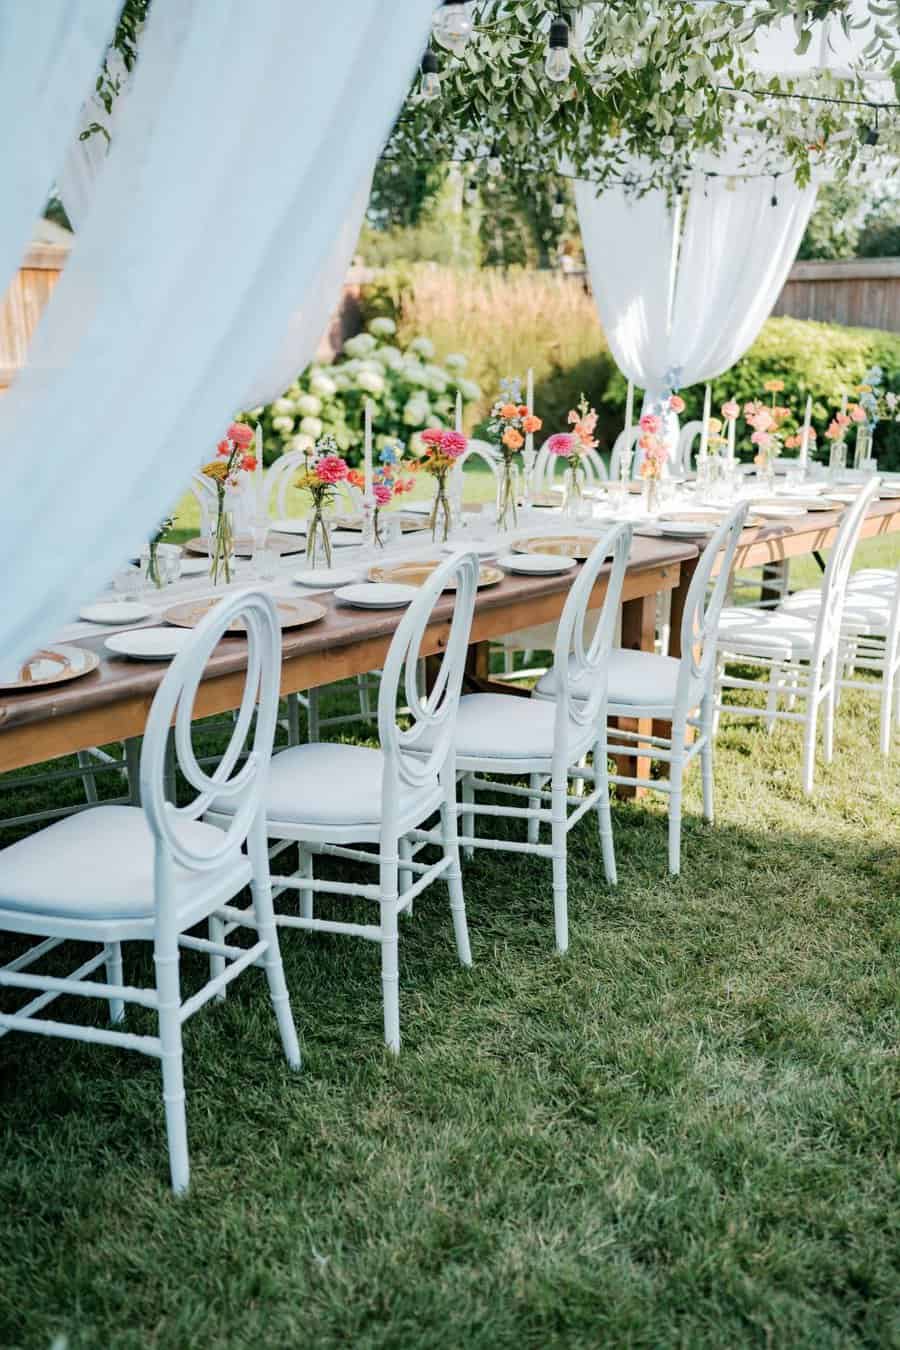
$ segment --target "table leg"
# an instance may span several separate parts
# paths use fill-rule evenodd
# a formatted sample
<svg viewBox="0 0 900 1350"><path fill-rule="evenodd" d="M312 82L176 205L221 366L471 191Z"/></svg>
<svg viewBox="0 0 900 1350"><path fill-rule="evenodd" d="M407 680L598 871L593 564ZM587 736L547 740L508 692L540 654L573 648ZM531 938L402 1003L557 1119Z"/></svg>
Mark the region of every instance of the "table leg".
<svg viewBox="0 0 900 1350"><path fill-rule="evenodd" d="M531 689L515 683L492 679L490 675L490 641L470 643L467 653L463 684L463 693L484 692L500 693L529 698L531 694Z"/></svg>
<svg viewBox="0 0 900 1350"><path fill-rule="evenodd" d="M785 559L778 559L764 565L762 575L760 602L773 606L780 602L784 597L786 589L786 579L789 566L789 561Z"/></svg>
<svg viewBox="0 0 900 1350"><path fill-rule="evenodd" d="M623 602L621 647L652 652L654 648L656 613L656 595L652 595ZM645 756L636 757L622 756L616 760L617 773L627 776L648 777L650 772L650 758ZM621 729L648 736L652 735L653 727L652 719L615 718L613 723ZM630 785L617 785L617 796L624 798L636 798L646 794L647 789Z"/></svg>

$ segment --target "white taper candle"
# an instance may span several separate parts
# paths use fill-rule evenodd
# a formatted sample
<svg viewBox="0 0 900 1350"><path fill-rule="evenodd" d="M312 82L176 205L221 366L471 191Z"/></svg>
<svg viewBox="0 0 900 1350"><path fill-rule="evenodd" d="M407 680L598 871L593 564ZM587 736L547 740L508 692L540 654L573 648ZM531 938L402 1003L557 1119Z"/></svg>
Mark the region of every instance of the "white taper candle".
<svg viewBox="0 0 900 1350"><path fill-rule="evenodd" d="M461 393L457 390L455 410L455 428L456 432L462 434L463 430L463 405Z"/></svg>
<svg viewBox="0 0 900 1350"><path fill-rule="evenodd" d="M529 367L527 371L526 390L526 403L529 415L533 414L534 408L533 373L533 369ZM533 433L526 433L525 444L525 453L528 454L533 451Z"/></svg>
<svg viewBox="0 0 900 1350"><path fill-rule="evenodd" d="M364 408L364 494L367 499L371 498L373 494L373 468L372 445L372 401L367 399Z"/></svg>
<svg viewBox="0 0 900 1350"><path fill-rule="evenodd" d="M699 452L701 456L706 455L708 450L709 422L711 414L711 386L707 383L705 390L702 419L702 423L701 438Z"/></svg>
<svg viewBox="0 0 900 1350"><path fill-rule="evenodd" d="M255 430L255 444L256 468L255 472L256 512L258 517L263 518L268 514L265 489L263 454L263 437L261 425L257 422Z"/></svg>
<svg viewBox="0 0 900 1350"><path fill-rule="evenodd" d="M627 387L625 422L625 429L624 448L627 453L629 446L630 434L632 429L634 406L634 387L633 382L629 380Z"/></svg>
<svg viewBox="0 0 900 1350"><path fill-rule="evenodd" d="M805 467L808 462L812 407L812 398L809 394L806 404L805 415L801 437L800 454L800 461Z"/></svg>
<svg viewBox="0 0 900 1350"><path fill-rule="evenodd" d="M736 448L736 426L737 418L728 418L727 433L727 459L733 462L735 458Z"/></svg>

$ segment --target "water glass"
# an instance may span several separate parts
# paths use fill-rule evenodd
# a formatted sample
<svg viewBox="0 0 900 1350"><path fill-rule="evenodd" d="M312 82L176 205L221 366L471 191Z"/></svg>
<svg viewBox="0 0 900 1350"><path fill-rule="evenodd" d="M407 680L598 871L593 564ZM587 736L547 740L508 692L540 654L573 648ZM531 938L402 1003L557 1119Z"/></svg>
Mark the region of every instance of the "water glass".
<svg viewBox="0 0 900 1350"><path fill-rule="evenodd" d="M400 543L402 536L401 520L397 515L382 513L380 521L380 532L383 548L390 548L395 547Z"/></svg>
<svg viewBox="0 0 900 1350"><path fill-rule="evenodd" d="M117 571L113 578L113 588L118 600L124 602L132 601L136 598L142 587L143 576L141 568L130 565Z"/></svg>
<svg viewBox="0 0 900 1350"><path fill-rule="evenodd" d="M260 550L254 552L254 562L257 579L261 581L273 581L278 577L280 562L280 555L277 549L272 547L265 547Z"/></svg>

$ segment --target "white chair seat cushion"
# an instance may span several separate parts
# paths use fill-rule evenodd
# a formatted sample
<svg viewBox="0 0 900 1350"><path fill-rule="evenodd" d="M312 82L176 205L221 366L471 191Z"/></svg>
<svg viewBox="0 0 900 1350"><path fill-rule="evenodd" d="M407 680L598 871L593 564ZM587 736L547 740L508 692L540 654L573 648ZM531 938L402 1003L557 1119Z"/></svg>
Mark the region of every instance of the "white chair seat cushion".
<svg viewBox="0 0 900 1350"><path fill-rule="evenodd" d="M757 611L736 607L723 610L720 620L718 644L719 648L730 653L761 656L776 659L804 659L811 655L815 639L816 623L803 615L780 611Z"/></svg>
<svg viewBox="0 0 900 1350"><path fill-rule="evenodd" d="M98 806L69 816L0 851L0 908L79 920L131 920L152 917L154 910L154 839L143 811L135 806ZM175 903L179 908L198 899L211 885L230 884L235 892L249 880L250 868L247 858L236 852L233 860L211 874L174 867ZM222 846L222 832L214 826L196 821L175 821L172 831L195 852L214 852Z"/></svg>
<svg viewBox="0 0 900 1350"><path fill-rule="evenodd" d="M621 648L611 650L608 666L608 704L613 705L626 705L653 707L674 703L677 682L681 664L678 659L650 652ZM542 697L553 697L553 672L550 671L538 681L536 688ZM584 699L589 691L589 681L583 676L572 684L572 696L577 699Z"/></svg>
<svg viewBox="0 0 900 1350"><path fill-rule="evenodd" d="M384 771L384 755L380 749L332 743L311 743L290 748L274 755L271 761L265 808L267 823L274 828L279 822L292 826L308 824L317 828L359 826L370 827L380 823L382 814L382 783ZM403 821L413 816L423 820L440 802L443 791L434 775L425 786L414 787L401 783L399 797L399 816ZM210 813L227 809L216 803Z"/></svg>
<svg viewBox="0 0 900 1350"><path fill-rule="evenodd" d="M885 635L890 620L891 602L886 597L859 592L847 593L842 618L842 631L851 635ZM780 605L777 612L792 615L796 614L815 621L821 609L821 591L813 590L795 593Z"/></svg>
<svg viewBox="0 0 900 1350"><path fill-rule="evenodd" d="M555 703L512 695L483 693L467 695L460 700L455 733L456 752L458 761L496 759L522 760L549 759L553 754L556 712ZM592 740L591 731L572 725L569 744L579 748Z"/></svg>

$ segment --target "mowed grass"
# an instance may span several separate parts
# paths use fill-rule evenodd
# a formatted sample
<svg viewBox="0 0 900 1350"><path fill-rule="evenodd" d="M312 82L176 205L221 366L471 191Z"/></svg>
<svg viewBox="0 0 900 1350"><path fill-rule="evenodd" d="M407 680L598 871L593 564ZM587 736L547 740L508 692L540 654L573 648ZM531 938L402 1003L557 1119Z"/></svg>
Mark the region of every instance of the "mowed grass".
<svg viewBox="0 0 900 1350"><path fill-rule="evenodd" d="M395 1061L382 1048L378 948L352 939L285 933L282 948L305 1058L299 1075L283 1066L261 974L251 970L185 1028L192 1188L181 1202L169 1195L158 1065L128 1053L16 1034L0 1039L0 1345L20 1347L237 1347L887 1347L900 1345L900 903L900 732L892 760L877 755L876 702L856 695L841 701L835 763L818 767L815 798L799 792L800 733L725 720L717 744L717 823L702 823L698 773L688 777L681 878L665 875L665 814L657 801L613 807L620 886L606 889L593 824L584 820L570 838L570 953L554 954L548 863L484 851L463 869L475 966L457 966L445 892L435 886L400 924L402 1055ZM126 981L149 979L147 953L126 953ZM68 999L59 1012L104 1023L104 1009ZM196 957L184 956L186 990L201 979ZM149 1031L149 1017L135 1012L131 1025Z"/></svg>

